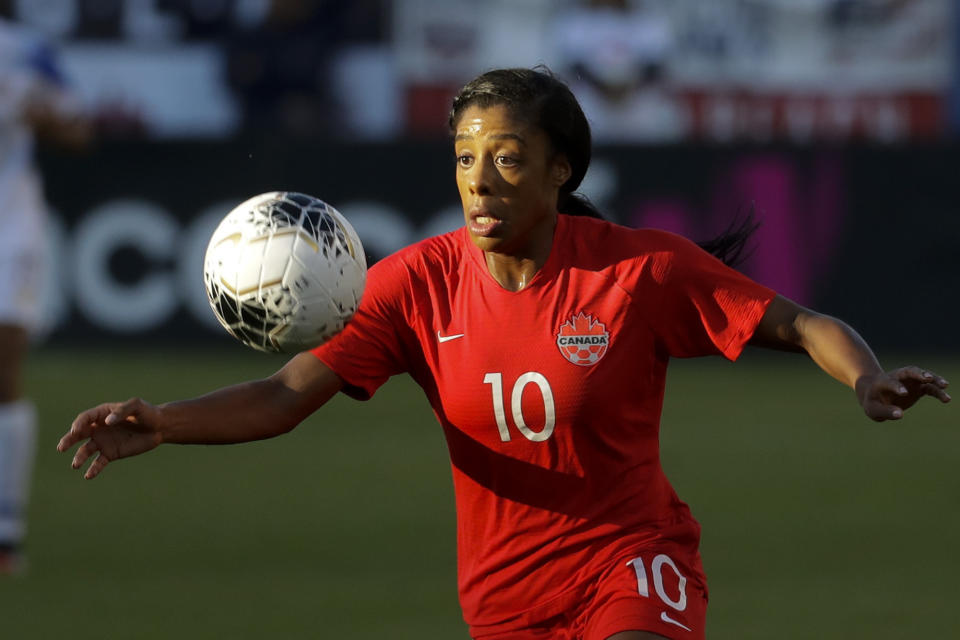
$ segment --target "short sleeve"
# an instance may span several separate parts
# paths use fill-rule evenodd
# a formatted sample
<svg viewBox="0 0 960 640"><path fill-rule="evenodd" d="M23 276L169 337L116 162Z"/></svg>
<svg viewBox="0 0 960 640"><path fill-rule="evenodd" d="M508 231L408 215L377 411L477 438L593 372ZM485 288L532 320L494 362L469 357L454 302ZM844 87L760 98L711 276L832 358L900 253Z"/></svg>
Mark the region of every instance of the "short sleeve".
<svg viewBox="0 0 960 640"><path fill-rule="evenodd" d="M667 238L662 251L657 251L652 258L651 270L658 284L659 304L653 315L654 330L670 357L689 357L720 354L730 360L736 359L752 336L775 292L731 268L687 239L670 234Z"/></svg>
<svg viewBox="0 0 960 640"><path fill-rule="evenodd" d="M313 354L334 371L345 383L344 392L352 397L363 400L369 399L390 376L409 370L405 346L413 334L404 310L412 307L404 300L410 291L406 265L394 255L375 264L368 272L365 290L357 311L343 331L326 343L312 350Z"/></svg>

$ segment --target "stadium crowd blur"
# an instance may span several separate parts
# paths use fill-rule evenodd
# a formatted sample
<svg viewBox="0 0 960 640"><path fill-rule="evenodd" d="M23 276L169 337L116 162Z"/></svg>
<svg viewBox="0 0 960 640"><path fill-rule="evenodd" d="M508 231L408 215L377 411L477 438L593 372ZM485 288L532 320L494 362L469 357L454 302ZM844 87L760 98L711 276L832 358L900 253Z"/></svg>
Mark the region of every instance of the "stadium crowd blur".
<svg viewBox="0 0 960 640"><path fill-rule="evenodd" d="M688 140L735 141L868 139L883 142L940 137L957 127L960 111L957 105L957 18L951 0L717 0L706 2L666 0L163 0L0 0L1 12L61 42L64 61L105 135L163 138L223 138L243 133L376 140L442 136L449 98L457 87L479 71L491 67L545 64L572 84L590 117L598 142L659 143Z"/></svg>

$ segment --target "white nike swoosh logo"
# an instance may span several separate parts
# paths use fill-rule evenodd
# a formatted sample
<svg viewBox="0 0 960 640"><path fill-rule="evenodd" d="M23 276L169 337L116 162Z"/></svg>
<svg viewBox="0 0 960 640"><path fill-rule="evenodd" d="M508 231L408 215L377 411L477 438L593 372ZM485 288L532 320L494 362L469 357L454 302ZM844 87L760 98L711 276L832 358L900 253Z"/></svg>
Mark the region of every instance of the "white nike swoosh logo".
<svg viewBox="0 0 960 640"><path fill-rule="evenodd" d="M441 335L440 331L438 329L437 334L438 342L442 343L459 338L464 337L463 333L446 336Z"/></svg>
<svg viewBox="0 0 960 640"><path fill-rule="evenodd" d="M684 629L689 632L693 630L678 621L673 619L665 612L661 612L660 617L662 621L678 626Z"/></svg>

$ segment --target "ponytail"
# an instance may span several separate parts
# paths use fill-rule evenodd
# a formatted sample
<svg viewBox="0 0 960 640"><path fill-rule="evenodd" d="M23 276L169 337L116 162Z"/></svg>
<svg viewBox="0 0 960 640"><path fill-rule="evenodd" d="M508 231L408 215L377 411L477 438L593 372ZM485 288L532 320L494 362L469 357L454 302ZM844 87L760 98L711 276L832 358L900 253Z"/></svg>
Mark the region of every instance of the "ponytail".
<svg viewBox="0 0 960 640"><path fill-rule="evenodd" d="M574 216L579 216L590 217L600 219L605 219L601 212L583 195L575 193L560 193L558 204L558 211L563 214Z"/></svg>
<svg viewBox="0 0 960 640"><path fill-rule="evenodd" d="M700 247L720 260L730 267L735 267L742 263L752 253L752 249L748 245L751 238L760 225L755 216L752 205L750 209L744 217L737 216L724 231L714 238L709 240L697 243Z"/></svg>

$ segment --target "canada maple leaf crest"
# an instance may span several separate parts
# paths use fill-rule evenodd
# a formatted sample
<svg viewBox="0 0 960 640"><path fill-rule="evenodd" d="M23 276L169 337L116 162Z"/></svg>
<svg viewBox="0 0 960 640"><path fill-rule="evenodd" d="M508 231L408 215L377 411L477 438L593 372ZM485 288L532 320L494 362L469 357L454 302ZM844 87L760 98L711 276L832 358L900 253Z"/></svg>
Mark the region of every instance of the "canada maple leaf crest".
<svg viewBox="0 0 960 640"><path fill-rule="evenodd" d="M557 332L557 345L562 355L572 363L582 366L589 366L594 364L602 358L610 346L610 336L604 324L592 316L581 311L562 324Z"/></svg>

